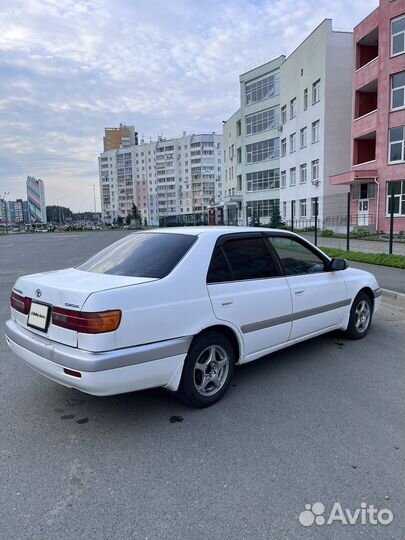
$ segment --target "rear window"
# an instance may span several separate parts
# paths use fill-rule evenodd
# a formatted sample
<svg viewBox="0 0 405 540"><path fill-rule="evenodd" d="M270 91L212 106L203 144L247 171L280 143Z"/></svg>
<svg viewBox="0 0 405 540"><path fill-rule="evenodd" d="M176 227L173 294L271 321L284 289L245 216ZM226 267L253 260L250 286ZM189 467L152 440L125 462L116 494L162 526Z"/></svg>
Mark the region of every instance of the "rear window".
<svg viewBox="0 0 405 540"><path fill-rule="evenodd" d="M163 233L134 233L111 245L77 267L80 270L103 274L118 275L134 277L162 278L169 274L194 243L197 237L192 235Z"/></svg>

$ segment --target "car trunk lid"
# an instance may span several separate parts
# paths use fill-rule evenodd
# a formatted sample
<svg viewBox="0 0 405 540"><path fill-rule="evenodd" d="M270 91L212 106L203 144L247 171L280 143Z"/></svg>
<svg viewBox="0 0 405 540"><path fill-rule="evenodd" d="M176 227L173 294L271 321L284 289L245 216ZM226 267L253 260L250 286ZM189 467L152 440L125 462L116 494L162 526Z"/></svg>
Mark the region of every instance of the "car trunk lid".
<svg viewBox="0 0 405 540"><path fill-rule="evenodd" d="M18 295L32 299L32 305L41 304L49 307L49 314L54 307L80 311L86 300L91 294L111 289L136 285L156 280L153 278L132 277L94 273L72 268L68 269L30 275L19 278L12 290ZM57 342L76 347L77 343L77 332L54 325L50 322L46 331L28 325L28 316L14 310L14 316L16 321L33 332L46 337ZM37 308L36 312L41 313L41 308ZM46 313L46 308L42 308L42 313Z"/></svg>

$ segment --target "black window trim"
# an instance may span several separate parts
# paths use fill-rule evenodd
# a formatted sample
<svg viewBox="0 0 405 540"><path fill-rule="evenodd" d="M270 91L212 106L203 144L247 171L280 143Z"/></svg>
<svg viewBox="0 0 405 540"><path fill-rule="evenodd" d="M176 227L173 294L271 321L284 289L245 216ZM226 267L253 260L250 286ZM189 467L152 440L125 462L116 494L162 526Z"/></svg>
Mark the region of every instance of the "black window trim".
<svg viewBox="0 0 405 540"><path fill-rule="evenodd" d="M277 276L261 278L255 278L239 280L212 282L208 281L208 276L215 249L222 246L227 240L250 237L248 238L287 238L296 241L308 249L322 260L323 260L326 268L332 260L318 248L310 243L305 239L285 231L259 231L231 233L224 234L217 238L210 260L207 271L206 284L209 285L225 283L235 283L247 281L254 281L268 279L276 279L282 277L293 277L285 272L278 253L270 242L266 242L269 250L274 260L278 272ZM233 271L225 252L222 251L232 275L233 275ZM312 275L315 275L303 273L295 275ZM328 272L328 270L324 270L324 272Z"/></svg>
<svg viewBox="0 0 405 540"><path fill-rule="evenodd" d="M295 241L305 247L315 255L324 261L325 268L327 268L331 261L323 252L303 238L291 234L285 233L272 232L264 233L265 236L271 238L287 238ZM285 277L292 277L300 275L300 276L307 275L316 275L312 274L303 273L291 275L286 273L282 264L279 256L276 250L270 241L269 244L274 252L274 256L276 257L279 264L282 270L282 275ZM327 272L330 271L326 269L322 272Z"/></svg>
<svg viewBox="0 0 405 540"><path fill-rule="evenodd" d="M262 231L251 232L231 233L221 235L217 240L213 249L207 271L206 284L210 285L228 283L237 283L249 281L253 281L273 279L284 277L284 271L277 254L273 252L273 248L269 242L264 242L268 250L274 261L277 272L278 275L269 277L252 278L236 280L230 263L227 256L222 247L226 242L230 240L251 238L254 239L260 238L264 240L269 233ZM226 261L231 274L234 278L232 280L220 281L208 281L208 275L216 248L221 248L222 253Z"/></svg>

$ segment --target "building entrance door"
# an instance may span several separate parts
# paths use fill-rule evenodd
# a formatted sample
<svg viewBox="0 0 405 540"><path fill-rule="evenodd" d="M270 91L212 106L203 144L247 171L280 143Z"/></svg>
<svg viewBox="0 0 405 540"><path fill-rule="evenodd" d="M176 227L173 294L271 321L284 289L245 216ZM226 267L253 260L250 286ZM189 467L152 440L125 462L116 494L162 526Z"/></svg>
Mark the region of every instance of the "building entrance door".
<svg viewBox="0 0 405 540"><path fill-rule="evenodd" d="M358 225L361 226L368 226L369 224L369 200L367 199L360 199L359 201L358 214Z"/></svg>

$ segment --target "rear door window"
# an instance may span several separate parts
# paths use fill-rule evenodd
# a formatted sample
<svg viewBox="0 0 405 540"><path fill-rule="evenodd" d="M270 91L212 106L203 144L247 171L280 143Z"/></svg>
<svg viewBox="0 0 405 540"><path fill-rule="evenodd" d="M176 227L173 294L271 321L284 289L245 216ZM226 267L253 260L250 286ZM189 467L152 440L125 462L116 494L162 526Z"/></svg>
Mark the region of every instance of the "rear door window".
<svg viewBox="0 0 405 540"><path fill-rule="evenodd" d="M269 247L263 237L238 237L227 240L218 247L215 248L208 273L207 278L208 283L257 279L275 277L280 275L277 264L272 255Z"/></svg>
<svg viewBox="0 0 405 540"><path fill-rule="evenodd" d="M134 233L108 247L77 267L80 270L96 273L137 277L162 278L169 274L190 248L198 236L183 234L157 233Z"/></svg>

